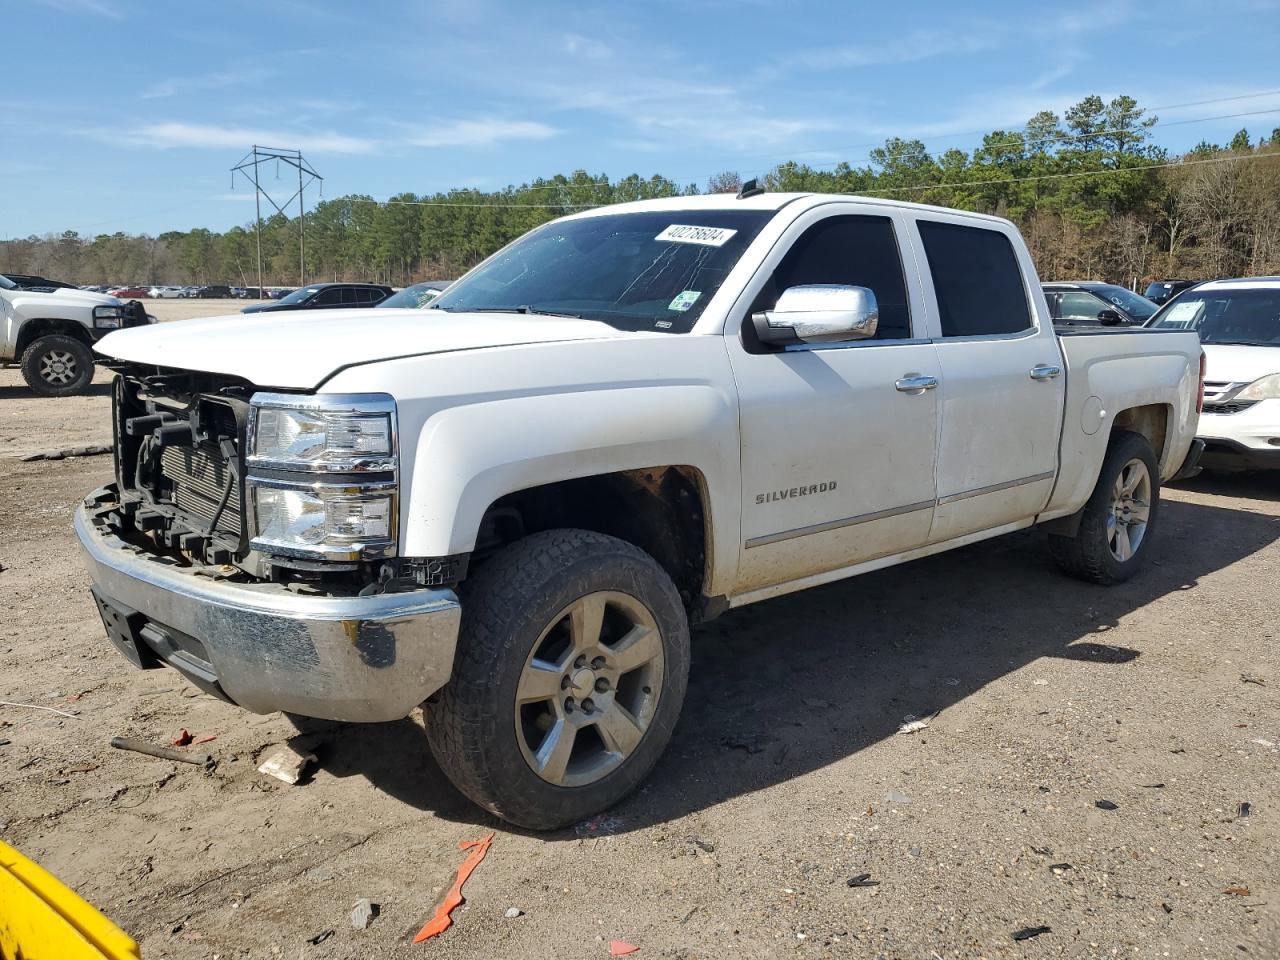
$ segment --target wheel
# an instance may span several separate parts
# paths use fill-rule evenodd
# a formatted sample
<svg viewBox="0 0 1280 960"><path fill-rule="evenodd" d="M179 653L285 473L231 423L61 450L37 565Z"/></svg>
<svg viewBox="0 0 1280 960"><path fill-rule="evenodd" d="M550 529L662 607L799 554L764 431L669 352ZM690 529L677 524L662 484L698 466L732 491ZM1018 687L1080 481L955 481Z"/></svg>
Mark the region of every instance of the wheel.
<svg viewBox="0 0 1280 960"><path fill-rule="evenodd" d="M453 677L435 701L426 704L427 737L438 763L457 788L475 802L513 824L533 829L554 829L606 809L635 788L653 767L672 734L686 692L690 633L676 585L649 555L623 540L587 531L564 529L533 534L504 549L463 585L461 633Z"/></svg>
<svg viewBox="0 0 1280 960"><path fill-rule="evenodd" d="M1140 434L1118 430L1112 439L1094 491L1085 507L1076 536L1049 535L1050 551L1060 567L1070 575L1099 584L1113 584L1128 580L1140 567L1157 518L1160 492L1158 463L1148 441Z"/></svg>
<svg viewBox="0 0 1280 960"><path fill-rule="evenodd" d="M66 396L82 392L89 386L94 374L95 363L90 347L73 337L62 335L49 335L39 338L29 345L21 358L21 367L24 379L32 391L43 396Z"/></svg>

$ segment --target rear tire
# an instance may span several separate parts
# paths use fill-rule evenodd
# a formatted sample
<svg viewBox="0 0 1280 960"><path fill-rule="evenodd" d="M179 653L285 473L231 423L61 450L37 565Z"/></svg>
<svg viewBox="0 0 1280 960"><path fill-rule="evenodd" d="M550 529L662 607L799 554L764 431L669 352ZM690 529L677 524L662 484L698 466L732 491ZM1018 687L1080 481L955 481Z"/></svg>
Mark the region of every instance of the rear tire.
<svg viewBox="0 0 1280 960"><path fill-rule="evenodd" d="M651 556L625 541L589 531L564 529L537 533L509 545L463 585L461 630L453 677L438 697L425 706L427 737L439 765L456 787L476 803L513 824L538 830L562 827L605 809L633 790L648 774L667 745L679 715L687 685L690 631L676 586Z"/></svg>
<svg viewBox="0 0 1280 960"><path fill-rule="evenodd" d="M93 354L88 346L73 337L55 334L40 337L28 346L21 359L21 368L24 379L31 390L41 396L54 397L66 396L84 392L92 381L95 365Z"/></svg>
<svg viewBox="0 0 1280 960"><path fill-rule="evenodd" d="M1094 491L1084 509L1077 533L1073 537L1051 534L1048 539L1051 554L1060 568L1072 577L1108 586L1128 580L1141 568L1158 515L1160 492L1159 468L1150 444L1144 436L1127 431L1116 431L1113 435Z"/></svg>

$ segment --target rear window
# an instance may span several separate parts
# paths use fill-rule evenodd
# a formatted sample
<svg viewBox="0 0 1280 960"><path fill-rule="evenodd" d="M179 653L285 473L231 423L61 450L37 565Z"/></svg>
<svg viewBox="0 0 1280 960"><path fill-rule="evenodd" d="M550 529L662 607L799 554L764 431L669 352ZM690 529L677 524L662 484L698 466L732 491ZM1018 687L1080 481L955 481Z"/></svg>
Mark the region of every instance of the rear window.
<svg viewBox="0 0 1280 960"><path fill-rule="evenodd" d="M1032 323L1022 276L1012 245L1003 233L993 230L920 219L918 226L925 250L937 299L943 337L964 337L1015 333L1030 329Z"/></svg>

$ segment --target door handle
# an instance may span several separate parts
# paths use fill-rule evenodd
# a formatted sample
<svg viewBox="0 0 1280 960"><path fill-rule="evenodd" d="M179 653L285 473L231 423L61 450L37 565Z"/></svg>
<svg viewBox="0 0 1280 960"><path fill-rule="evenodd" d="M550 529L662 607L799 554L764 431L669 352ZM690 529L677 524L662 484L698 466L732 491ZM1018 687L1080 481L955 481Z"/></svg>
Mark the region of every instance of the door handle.
<svg viewBox="0 0 1280 960"><path fill-rule="evenodd" d="M935 389L938 385L938 380L935 376L913 374L909 374L895 381L895 389L900 392L917 394L927 390Z"/></svg>
<svg viewBox="0 0 1280 960"><path fill-rule="evenodd" d="M1051 380L1059 376L1062 371L1061 367L1057 365L1043 364L1039 364L1031 369L1030 374L1031 379L1038 381L1046 381Z"/></svg>

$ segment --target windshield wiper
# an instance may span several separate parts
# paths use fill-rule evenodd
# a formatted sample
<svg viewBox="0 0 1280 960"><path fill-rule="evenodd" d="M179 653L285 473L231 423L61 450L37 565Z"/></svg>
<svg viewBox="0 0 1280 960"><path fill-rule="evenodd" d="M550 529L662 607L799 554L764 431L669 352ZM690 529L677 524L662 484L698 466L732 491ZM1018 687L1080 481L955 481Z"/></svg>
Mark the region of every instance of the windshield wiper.
<svg viewBox="0 0 1280 960"><path fill-rule="evenodd" d="M1275 346L1280 345L1275 341L1239 340L1232 339L1226 340L1206 339L1201 342L1208 345L1233 345L1256 346Z"/></svg>
<svg viewBox="0 0 1280 960"><path fill-rule="evenodd" d="M508 314L533 315L560 317L578 319L587 319L581 315L557 311L552 311L537 309L530 305L523 305L516 307L496 307L490 306L464 307L435 307L429 309L437 309L447 312L501 313Z"/></svg>

